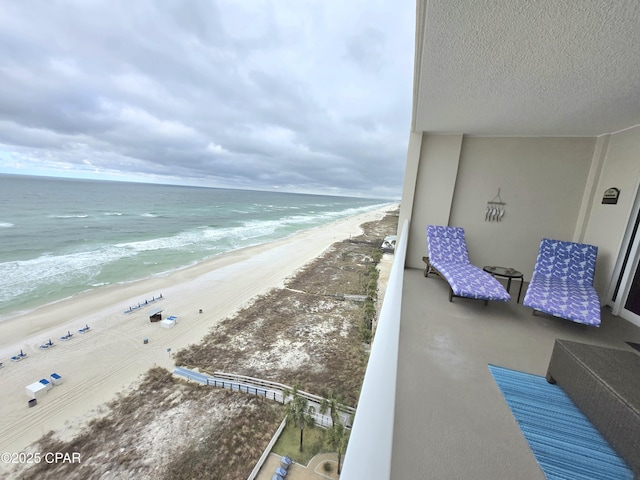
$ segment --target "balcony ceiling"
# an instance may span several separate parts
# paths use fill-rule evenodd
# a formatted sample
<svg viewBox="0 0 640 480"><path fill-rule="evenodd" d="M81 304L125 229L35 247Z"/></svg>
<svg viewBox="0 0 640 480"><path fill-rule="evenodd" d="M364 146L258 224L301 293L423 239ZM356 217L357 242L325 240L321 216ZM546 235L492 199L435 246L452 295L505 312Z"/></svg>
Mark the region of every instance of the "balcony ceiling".
<svg viewBox="0 0 640 480"><path fill-rule="evenodd" d="M615 132L640 124L640 3L636 0L536 0L483 0L463 1L441 0L418 0L413 125L415 131L480 135L569 136L593 136Z"/></svg>

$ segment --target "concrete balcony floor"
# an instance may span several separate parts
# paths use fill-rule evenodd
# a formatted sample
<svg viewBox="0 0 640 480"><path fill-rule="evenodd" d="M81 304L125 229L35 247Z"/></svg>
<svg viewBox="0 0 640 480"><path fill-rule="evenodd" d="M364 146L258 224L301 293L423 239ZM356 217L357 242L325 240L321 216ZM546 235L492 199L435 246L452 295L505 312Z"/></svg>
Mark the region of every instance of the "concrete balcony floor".
<svg viewBox="0 0 640 480"><path fill-rule="evenodd" d="M406 269L405 273L400 333L398 374L392 459L392 479L545 479L488 369L490 364L541 375L545 375L556 338L632 350L624 341L640 342L640 328L603 310L601 327L594 328L540 314L533 316L530 309L516 302L519 283L514 281L511 288L512 300L508 303L491 302L486 307L483 302L458 298L448 301L448 285L434 274L425 279L422 270Z"/></svg>

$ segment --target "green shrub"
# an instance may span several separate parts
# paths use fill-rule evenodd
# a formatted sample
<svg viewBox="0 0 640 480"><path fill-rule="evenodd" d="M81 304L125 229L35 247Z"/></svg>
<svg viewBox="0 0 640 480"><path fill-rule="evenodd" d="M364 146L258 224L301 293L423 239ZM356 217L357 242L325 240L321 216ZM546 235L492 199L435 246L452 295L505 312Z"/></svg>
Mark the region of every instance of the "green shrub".
<svg viewBox="0 0 640 480"><path fill-rule="evenodd" d="M365 343L370 344L372 340L373 336L373 333L370 325L369 327L364 320L363 322L360 323L359 330L361 339L363 343Z"/></svg>
<svg viewBox="0 0 640 480"><path fill-rule="evenodd" d="M370 325L375 316L376 312L376 310L372 300L368 297L364 304L364 317L365 319L368 323Z"/></svg>
<svg viewBox="0 0 640 480"><path fill-rule="evenodd" d="M375 299L377 296L377 292L378 288L377 281L376 279L371 279L367 286L367 294L371 299Z"/></svg>

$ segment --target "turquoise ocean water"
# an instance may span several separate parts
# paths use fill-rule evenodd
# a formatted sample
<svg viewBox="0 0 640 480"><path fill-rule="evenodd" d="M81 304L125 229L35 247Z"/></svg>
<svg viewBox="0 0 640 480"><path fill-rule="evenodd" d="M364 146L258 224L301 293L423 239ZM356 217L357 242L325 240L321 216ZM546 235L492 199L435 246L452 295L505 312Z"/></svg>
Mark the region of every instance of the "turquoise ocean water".
<svg viewBox="0 0 640 480"><path fill-rule="evenodd" d="M24 311L106 285L137 280L183 268L225 252L278 239L358 213L382 207L391 202L384 200L207 188L5 175L0 175L0 318Z"/></svg>

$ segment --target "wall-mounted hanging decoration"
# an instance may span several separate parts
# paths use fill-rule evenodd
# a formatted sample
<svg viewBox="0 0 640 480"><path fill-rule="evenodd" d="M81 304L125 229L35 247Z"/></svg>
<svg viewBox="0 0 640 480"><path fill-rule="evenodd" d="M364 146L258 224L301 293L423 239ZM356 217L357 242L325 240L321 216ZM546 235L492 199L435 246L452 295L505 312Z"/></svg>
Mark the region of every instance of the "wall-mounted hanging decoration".
<svg viewBox="0 0 640 480"><path fill-rule="evenodd" d="M494 221L501 221L505 213L505 209L506 203L501 200L500 193L500 189L498 189L497 195L491 200L487 202L487 207L485 213L485 221L491 222Z"/></svg>
<svg viewBox="0 0 640 480"><path fill-rule="evenodd" d="M604 193L602 201L602 204L617 204L620 191L618 188L613 187L608 189L604 192Z"/></svg>

